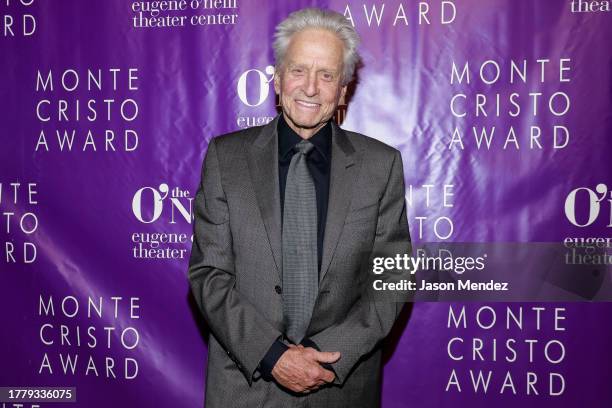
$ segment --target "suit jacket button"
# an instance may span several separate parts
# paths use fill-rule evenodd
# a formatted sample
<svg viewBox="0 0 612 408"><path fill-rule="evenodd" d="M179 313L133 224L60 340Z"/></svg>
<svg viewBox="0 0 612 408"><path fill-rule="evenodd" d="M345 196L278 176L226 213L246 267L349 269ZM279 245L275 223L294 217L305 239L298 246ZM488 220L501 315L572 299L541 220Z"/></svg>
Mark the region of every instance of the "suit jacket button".
<svg viewBox="0 0 612 408"><path fill-rule="evenodd" d="M274 289L276 290L274 291L278 294L281 294L282 293L282 289L281 286L277 285L276 285Z"/></svg>

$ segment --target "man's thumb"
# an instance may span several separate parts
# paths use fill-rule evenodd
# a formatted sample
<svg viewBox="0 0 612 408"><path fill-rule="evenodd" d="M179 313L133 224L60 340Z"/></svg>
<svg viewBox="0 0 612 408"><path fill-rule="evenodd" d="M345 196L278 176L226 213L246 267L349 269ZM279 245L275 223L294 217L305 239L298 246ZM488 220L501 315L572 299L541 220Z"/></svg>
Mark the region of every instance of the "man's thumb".
<svg viewBox="0 0 612 408"><path fill-rule="evenodd" d="M339 360L341 356L341 352L316 352L316 353L315 357L316 361L323 363L333 363Z"/></svg>

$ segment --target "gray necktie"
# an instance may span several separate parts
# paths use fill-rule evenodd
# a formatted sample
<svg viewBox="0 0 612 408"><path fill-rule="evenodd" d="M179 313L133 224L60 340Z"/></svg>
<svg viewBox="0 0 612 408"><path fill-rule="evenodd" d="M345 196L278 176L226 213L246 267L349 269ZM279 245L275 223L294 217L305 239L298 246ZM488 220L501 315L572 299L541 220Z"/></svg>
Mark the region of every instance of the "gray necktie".
<svg viewBox="0 0 612 408"><path fill-rule="evenodd" d="M297 151L292 157L287 175L284 201L282 235L283 285L283 312L286 325L286 335L294 344L299 344L304 337L310 321L318 289L317 226L317 213L316 192L314 183L307 167L306 156L314 147L309 141L303 140L294 147Z"/></svg>

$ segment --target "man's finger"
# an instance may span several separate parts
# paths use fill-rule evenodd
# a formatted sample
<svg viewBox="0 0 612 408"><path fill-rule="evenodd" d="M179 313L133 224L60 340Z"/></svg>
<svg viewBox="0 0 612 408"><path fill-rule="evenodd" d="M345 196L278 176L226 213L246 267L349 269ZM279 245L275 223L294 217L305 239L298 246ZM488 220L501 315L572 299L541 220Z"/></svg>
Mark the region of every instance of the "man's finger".
<svg viewBox="0 0 612 408"><path fill-rule="evenodd" d="M340 352L324 352L314 351L314 352L313 356L315 360L321 363L333 363L339 360L341 356Z"/></svg>
<svg viewBox="0 0 612 408"><path fill-rule="evenodd" d="M335 374L331 371L326 369L322 369L323 374L319 377L327 383L329 383L333 382L335 378Z"/></svg>

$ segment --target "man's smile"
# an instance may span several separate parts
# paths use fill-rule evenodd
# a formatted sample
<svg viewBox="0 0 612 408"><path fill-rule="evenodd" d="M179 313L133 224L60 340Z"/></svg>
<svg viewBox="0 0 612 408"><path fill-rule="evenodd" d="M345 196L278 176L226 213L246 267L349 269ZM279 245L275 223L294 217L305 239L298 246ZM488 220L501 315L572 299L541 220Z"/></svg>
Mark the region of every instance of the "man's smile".
<svg viewBox="0 0 612 408"><path fill-rule="evenodd" d="M313 108L317 108L321 105L318 103L309 102L301 100L295 100L298 105L308 108L312 109Z"/></svg>

